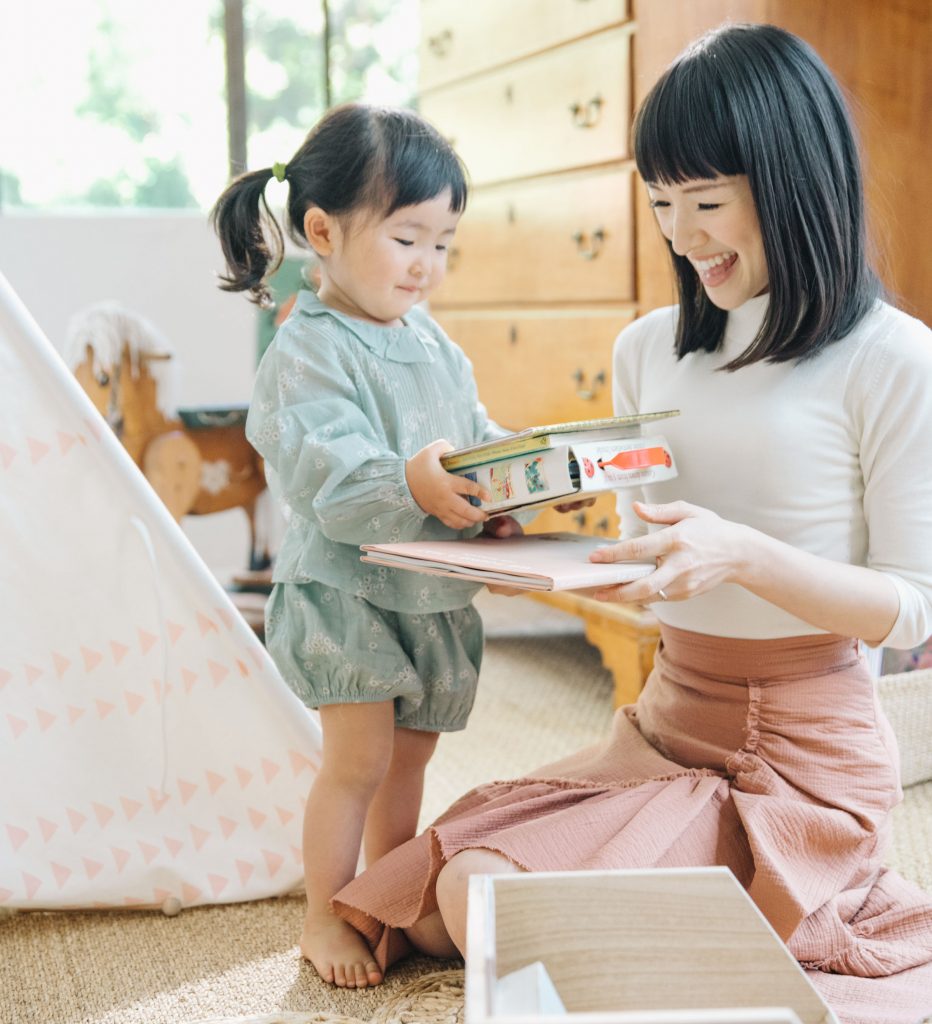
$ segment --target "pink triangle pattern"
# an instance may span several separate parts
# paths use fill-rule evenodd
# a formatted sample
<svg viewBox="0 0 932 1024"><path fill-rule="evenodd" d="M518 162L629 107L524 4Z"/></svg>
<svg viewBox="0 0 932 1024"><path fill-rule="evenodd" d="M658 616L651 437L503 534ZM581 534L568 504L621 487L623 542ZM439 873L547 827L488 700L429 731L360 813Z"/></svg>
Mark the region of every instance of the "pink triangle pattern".
<svg viewBox="0 0 932 1024"><path fill-rule="evenodd" d="M246 861L238 859L235 862L241 883L245 885L253 873L254 871L254 865Z"/></svg>
<svg viewBox="0 0 932 1024"><path fill-rule="evenodd" d="M46 443L34 437L27 437L27 445L29 449L31 460L34 465L41 461L50 451L50 446Z"/></svg>
<svg viewBox="0 0 932 1024"><path fill-rule="evenodd" d="M166 619L165 625L168 632L170 644L174 647L178 640L185 631L185 627Z"/></svg>
<svg viewBox="0 0 932 1024"><path fill-rule="evenodd" d="M218 898L220 894L226 887L228 883L228 879L224 877L214 874L208 874L208 878L214 897Z"/></svg>
<svg viewBox="0 0 932 1024"><path fill-rule="evenodd" d="M266 783L270 783L273 778L279 773L280 769L278 765L269 759L263 758L261 761L262 770Z"/></svg>
<svg viewBox="0 0 932 1024"><path fill-rule="evenodd" d="M224 838L229 839L229 838L238 826L237 822L225 816L221 816L217 818Z"/></svg>
<svg viewBox="0 0 932 1024"><path fill-rule="evenodd" d="M85 709L72 705L67 706L69 721L72 725L85 713Z"/></svg>
<svg viewBox="0 0 932 1024"><path fill-rule="evenodd" d="M21 876L23 880L27 895L29 899L33 898L40 887L42 883L41 879L27 872L21 872Z"/></svg>
<svg viewBox="0 0 932 1024"><path fill-rule="evenodd" d="M204 844L210 836L210 833L200 827L192 825L190 829L195 850L200 851Z"/></svg>
<svg viewBox="0 0 932 1024"><path fill-rule="evenodd" d="M182 804L187 804L198 788L197 784L179 778L177 782Z"/></svg>
<svg viewBox="0 0 932 1024"><path fill-rule="evenodd" d="M224 784L226 780L222 775L210 770L206 770L205 773L207 779L207 783L209 791L212 795L216 794L217 790Z"/></svg>
<svg viewBox="0 0 932 1024"><path fill-rule="evenodd" d="M228 631L232 631L234 624L233 616L227 611L221 608L215 608L216 613Z"/></svg>
<svg viewBox="0 0 932 1024"><path fill-rule="evenodd" d="M125 814L128 821L133 819L143 807L143 803L125 796L121 796L120 800Z"/></svg>
<svg viewBox="0 0 932 1024"><path fill-rule="evenodd" d="M49 862L60 891L62 889L73 872L68 868L55 862Z"/></svg>
<svg viewBox="0 0 932 1024"><path fill-rule="evenodd" d="M12 673L4 669L0 669L0 689L4 688L7 683L12 679Z"/></svg>
<svg viewBox="0 0 932 1024"><path fill-rule="evenodd" d="M229 669L215 661L208 658L208 665L210 673L214 681L214 687L219 686L229 674Z"/></svg>
<svg viewBox="0 0 932 1024"><path fill-rule="evenodd" d="M236 659L236 664L241 676L244 678L248 677L250 673L248 666L240 659Z"/></svg>
<svg viewBox="0 0 932 1024"><path fill-rule="evenodd" d="M182 890L183 902L190 905L198 902L202 896L202 890L188 883L182 883Z"/></svg>
<svg viewBox="0 0 932 1024"><path fill-rule="evenodd" d="M59 444L59 448L62 455L66 455L77 441L77 437L75 435L67 434L60 430L56 432Z"/></svg>
<svg viewBox="0 0 932 1024"><path fill-rule="evenodd" d="M157 642L158 637L150 632L139 627L137 633L140 649L142 654L146 654L153 646Z"/></svg>
<svg viewBox="0 0 932 1024"><path fill-rule="evenodd" d="M113 817L115 812L111 808L97 802L92 802L92 808L100 826L105 828Z"/></svg>
<svg viewBox="0 0 932 1024"><path fill-rule="evenodd" d="M4 443L0 442L0 461L2 461L4 469L9 469L17 454L15 449Z"/></svg>
<svg viewBox="0 0 932 1024"><path fill-rule="evenodd" d="M90 672L98 666L104 657L97 651L86 647L82 645L80 649L84 662L86 671Z"/></svg>
<svg viewBox="0 0 932 1024"><path fill-rule="evenodd" d="M48 843L51 838L58 829L58 825L44 818L41 817L37 818L40 830L46 843Z"/></svg>
<svg viewBox="0 0 932 1024"><path fill-rule="evenodd" d="M14 738L17 740L28 727L27 721L15 715L8 713L6 717Z"/></svg>
<svg viewBox="0 0 932 1024"><path fill-rule="evenodd" d="M86 815L80 813L72 808L67 808L66 811L68 817L74 834L77 834L81 827L86 823L87 819Z"/></svg>
<svg viewBox="0 0 932 1024"><path fill-rule="evenodd" d="M115 710L115 705L107 701L99 699L95 699L95 704L97 708L98 714L101 720L105 719L107 716Z"/></svg>
<svg viewBox="0 0 932 1024"><path fill-rule="evenodd" d="M84 865L86 874L88 879L91 880L103 869L104 865L99 862L86 857L83 857L82 861Z"/></svg>
<svg viewBox="0 0 932 1024"><path fill-rule="evenodd" d="M123 696L130 715L134 715L139 709L145 701L145 698L140 694L130 691L126 691Z"/></svg>
<svg viewBox="0 0 932 1024"><path fill-rule="evenodd" d="M70 660L64 656L56 652L52 652L52 658L57 677L58 677L60 681L71 664Z"/></svg>
<svg viewBox="0 0 932 1024"><path fill-rule="evenodd" d="M6 829L12 846L16 852L29 837L29 833L22 827L10 824L6 824Z"/></svg>
<svg viewBox="0 0 932 1024"><path fill-rule="evenodd" d="M166 793L157 791L152 787L148 787L148 796L154 812L158 813L170 799L170 795Z"/></svg>
<svg viewBox="0 0 932 1024"><path fill-rule="evenodd" d="M242 767L237 765L235 766L235 770L241 789L245 789L253 777L253 773Z"/></svg>
<svg viewBox="0 0 932 1024"><path fill-rule="evenodd" d="M111 845L110 851L117 869L118 873L122 872L131 855L128 851Z"/></svg>
<svg viewBox="0 0 932 1024"><path fill-rule="evenodd" d="M175 859L183 846L183 842L173 837L166 836L163 837L163 841L171 856Z"/></svg>
<svg viewBox="0 0 932 1024"><path fill-rule="evenodd" d="M181 670L182 679L185 692L189 694L197 681L197 674L188 668L183 667Z"/></svg>
<svg viewBox="0 0 932 1024"><path fill-rule="evenodd" d="M294 817L294 812L289 811L277 806L275 809L282 825L287 825Z"/></svg>
<svg viewBox="0 0 932 1024"><path fill-rule="evenodd" d="M153 860L160 852L158 847L145 841L139 840L137 842L144 861L146 865L150 864Z"/></svg>
<svg viewBox="0 0 932 1024"><path fill-rule="evenodd" d="M260 829L262 825L267 819L267 815L255 808L248 808L247 811L248 815L253 826L256 830Z"/></svg>
<svg viewBox="0 0 932 1024"><path fill-rule="evenodd" d="M219 628L215 622L201 612L197 612L196 616L201 636L205 636L209 632L219 632Z"/></svg>
<svg viewBox="0 0 932 1024"><path fill-rule="evenodd" d="M125 656L129 651L129 647L115 640L110 640L110 647L113 660L115 665L119 665Z"/></svg>
<svg viewBox="0 0 932 1024"><path fill-rule="evenodd" d="M36 715L39 725L40 731L47 731L50 726L56 721L57 716L46 710L41 708L36 708Z"/></svg>
<svg viewBox="0 0 932 1024"><path fill-rule="evenodd" d="M43 674L43 669L28 663L24 665L24 670L28 684L33 685Z"/></svg>
<svg viewBox="0 0 932 1024"><path fill-rule="evenodd" d="M281 868L284 862L284 858L279 854L273 851L264 849L261 851L265 861L270 877L274 877Z"/></svg>

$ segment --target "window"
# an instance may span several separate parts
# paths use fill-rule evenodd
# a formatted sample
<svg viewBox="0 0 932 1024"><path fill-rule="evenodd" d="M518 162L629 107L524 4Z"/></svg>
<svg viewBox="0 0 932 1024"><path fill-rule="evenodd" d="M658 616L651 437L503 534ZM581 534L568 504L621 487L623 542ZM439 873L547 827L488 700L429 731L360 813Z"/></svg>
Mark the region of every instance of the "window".
<svg viewBox="0 0 932 1024"><path fill-rule="evenodd" d="M8 98L0 115L0 210L83 208L209 208L228 177L228 153L224 5L223 0L162 0L157 4L129 4L115 0L71 0L51 14L44 4L7 5L0 40L0 93ZM245 52L245 133L250 166L263 166L289 158L328 103L358 99L400 105L412 102L416 77L417 0L244 0L241 13ZM329 76L324 54L325 11L329 32Z"/></svg>

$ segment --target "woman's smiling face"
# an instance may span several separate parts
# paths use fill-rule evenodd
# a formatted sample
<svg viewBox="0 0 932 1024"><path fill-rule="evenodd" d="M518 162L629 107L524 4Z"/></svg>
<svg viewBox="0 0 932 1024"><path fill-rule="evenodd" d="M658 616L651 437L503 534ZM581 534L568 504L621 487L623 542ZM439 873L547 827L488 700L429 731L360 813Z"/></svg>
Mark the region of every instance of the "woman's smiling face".
<svg viewBox="0 0 932 1024"><path fill-rule="evenodd" d="M768 273L759 221L746 175L689 180L676 184L647 182L651 204L662 232L677 255L687 258L696 271L710 301L723 310L737 309L749 299L768 291Z"/></svg>

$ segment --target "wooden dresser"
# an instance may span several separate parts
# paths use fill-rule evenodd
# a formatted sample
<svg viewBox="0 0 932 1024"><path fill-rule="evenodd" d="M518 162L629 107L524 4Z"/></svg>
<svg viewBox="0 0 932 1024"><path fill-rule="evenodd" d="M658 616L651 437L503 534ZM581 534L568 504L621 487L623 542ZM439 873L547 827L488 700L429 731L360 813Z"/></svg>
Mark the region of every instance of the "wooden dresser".
<svg viewBox="0 0 932 1024"><path fill-rule="evenodd" d="M432 313L473 360L481 397L496 420L508 428L612 415L611 356L614 337L636 316L633 167L628 152L631 99L631 25L628 0L473 0L466 9L460 0L422 0L420 111L449 137L468 166L473 190L451 254L447 280L431 301ZM615 677L617 703L633 700L650 668L658 631L650 610L609 605L571 594L536 598L583 616L588 636ZM605 495L592 507L571 515L547 510L536 518L530 530L572 529L609 538L619 535L613 496Z"/></svg>
<svg viewBox="0 0 932 1024"><path fill-rule="evenodd" d="M883 277L902 307L929 322L932 316L928 287L932 254L925 241L932 229L932 204L915 202L929 182L932 136L926 126L930 86L928 62L932 24L927 0L879 4L874 0L829 0L817 5L793 0L473 0L422 0L420 110L452 140L470 171L473 189L451 256L449 276L430 304L436 318L473 359L481 396L496 419L509 428L611 414L611 357L614 338L637 314L676 301L668 258L628 152L630 116L661 72L691 40L725 21L773 22L801 35L821 54L851 97L864 144L867 194ZM651 667L658 626L649 610L599 603L572 595L553 595L541 599L580 615L615 679L617 703L633 700ZM613 538L619 531L611 496L574 517L547 511L535 519L532 530L572 529Z"/></svg>

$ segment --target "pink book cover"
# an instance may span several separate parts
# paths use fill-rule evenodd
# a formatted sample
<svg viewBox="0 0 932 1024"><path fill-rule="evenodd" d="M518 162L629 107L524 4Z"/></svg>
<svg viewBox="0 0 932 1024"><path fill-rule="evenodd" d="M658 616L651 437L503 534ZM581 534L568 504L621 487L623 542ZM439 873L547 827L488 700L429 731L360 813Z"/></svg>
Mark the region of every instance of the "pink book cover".
<svg viewBox="0 0 932 1024"><path fill-rule="evenodd" d="M629 582L647 575L657 567L649 562L594 563L588 561L589 554L597 548L608 545L604 539L570 533L546 533L498 539L486 536L454 541L425 541L362 545L362 561L411 571L533 590L551 591L589 589Z"/></svg>

